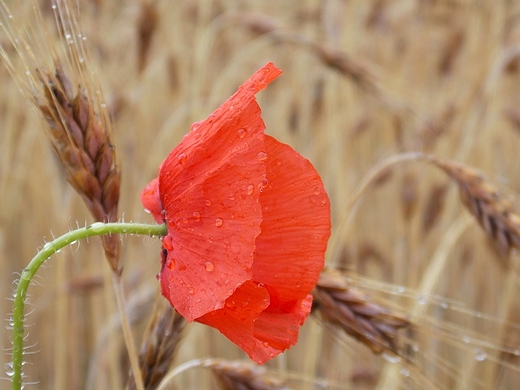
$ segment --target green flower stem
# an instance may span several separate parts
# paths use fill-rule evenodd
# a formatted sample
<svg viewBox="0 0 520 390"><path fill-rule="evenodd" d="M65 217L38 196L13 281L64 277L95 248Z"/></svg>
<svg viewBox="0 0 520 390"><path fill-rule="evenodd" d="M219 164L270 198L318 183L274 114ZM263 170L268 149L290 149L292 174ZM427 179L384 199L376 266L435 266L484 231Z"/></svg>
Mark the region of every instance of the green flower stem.
<svg viewBox="0 0 520 390"><path fill-rule="evenodd" d="M11 382L13 390L20 390L22 386L23 340L24 336L24 309L28 287L34 276L41 265L52 255L60 250L64 247L81 239L93 236L112 234L133 234L153 236L163 236L167 234L166 225L153 225L133 223L99 223L99 222L83 228L71 231L52 241L45 244L43 248L30 262L22 272L19 281L14 299L13 316L12 320L13 330L12 366L9 371L8 375L12 374Z"/></svg>

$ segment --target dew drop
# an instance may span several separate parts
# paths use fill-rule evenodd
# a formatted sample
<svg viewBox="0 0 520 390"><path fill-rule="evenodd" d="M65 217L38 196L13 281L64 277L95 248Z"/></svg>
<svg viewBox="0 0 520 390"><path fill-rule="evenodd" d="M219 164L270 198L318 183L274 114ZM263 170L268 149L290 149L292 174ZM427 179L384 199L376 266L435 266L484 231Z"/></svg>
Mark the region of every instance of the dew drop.
<svg viewBox="0 0 520 390"><path fill-rule="evenodd" d="M188 293L191 295L193 295L195 292L196 291L195 288L191 287L188 288Z"/></svg>
<svg viewBox="0 0 520 390"><path fill-rule="evenodd" d="M319 187L316 187L314 190L314 195L318 196L319 195L321 194L321 191Z"/></svg>
<svg viewBox="0 0 520 390"><path fill-rule="evenodd" d="M208 208L211 204L211 201L210 200L206 200L205 203Z"/></svg>
<svg viewBox="0 0 520 390"><path fill-rule="evenodd" d="M180 270L178 271L183 271L187 269L187 267L185 265L181 264L182 265L179 265L178 269Z"/></svg>
<svg viewBox="0 0 520 390"><path fill-rule="evenodd" d="M268 183L268 180L265 178L263 178L261 182L258 186L258 187L260 191L261 193L263 189L267 187Z"/></svg>
<svg viewBox="0 0 520 390"><path fill-rule="evenodd" d="M234 308L236 304L235 301L231 300L227 301L226 301L225 305L230 308Z"/></svg>
<svg viewBox="0 0 520 390"><path fill-rule="evenodd" d="M216 218L215 222L215 226L220 227L222 226L223 222L224 221L220 218Z"/></svg>
<svg viewBox="0 0 520 390"><path fill-rule="evenodd" d="M234 194L230 194L229 198L231 201L235 200L235 198Z"/></svg>
<svg viewBox="0 0 520 390"><path fill-rule="evenodd" d="M58 8L57 7L56 4L52 4L51 8L54 9Z"/></svg>
<svg viewBox="0 0 520 390"><path fill-rule="evenodd" d="M421 294L420 293L417 297L417 301L419 305L423 305L427 303L427 297L425 295Z"/></svg>
<svg viewBox="0 0 520 390"><path fill-rule="evenodd" d="M194 122L190 127L190 131L196 131L198 129L202 122Z"/></svg>
<svg viewBox="0 0 520 390"><path fill-rule="evenodd" d="M246 133L247 132L243 129L238 129L237 133L238 133L239 138L243 139L245 137Z"/></svg>
<svg viewBox="0 0 520 390"><path fill-rule="evenodd" d="M162 244L165 249L169 251L173 249L172 242L172 240L170 236L168 236L164 238Z"/></svg>
<svg viewBox="0 0 520 390"><path fill-rule="evenodd" d="M328 202L327 201L324 197L321 201L321 204L324 205Z"/></svg>
<svg viewBox="0 0 520 390"><path fill-rule="evenodd" d="M317 198L313 196L312 195L310 199L311 203L316 203L317 202Z"/></svg>
<svg viewBox="0 0 520 390"><path fill-rule="evenodd" d="M201 217L200 213L196 211L193 214L193 216L195 220L195 221L199 221Z"/></svg>
<svg viewBox="0 0 520 390"><path fill-rule="evenodd" d="M247 195L252 195L252 194L254 190L254 186L251 184L247 186Z"/></svg>
<svg viewBox="0 0 520 390"><path fill-rule="evenodd" d="M14 374L13 364L11 363L7 363L4 365L4 369L5 371L7 376L12 377Z"/></svg>
<svg viewBox="0 0 520 390"><path fill-rule="evenodd" d="M205 263L205 270L209 272L213 271L214 267L214 264L213 263L208 261L208 262Z"/></svg>
<svg viewBox="0 0 520 390"><path fill-rule="evenodd" d="M487 358L487 354L484 350L480 349L476 349L475 352L475 360L479 361L483 361Z"/></svg>
<svg viewBox="0 0 520 390"><path fill-rule="evenodd" d="M182 153L178 155L178 160L180 164L184 164L184 162L185 162L187 158L186 154Z"/></svg>
<svg viewBox="0 0 520 390"><path fill-rule="evenodd" d="M409 370L405 368L401 368L400 371L403 376L408 377L410 376L410 372Z"/></svg>
<svg viewBox="0 0 520 390"><path fill-rule="evenodd" d="M471 340L468 336L464 336L463 338L463 342L466 344L469 344Z"/></svg>
<svg viewBox="0 0 520 390"><path fill-rule="evenodd" d="M261 152L258 153L258 160L261 162L265 161L267 159L267 155L266 153L261 151Z"/></svg>
<svg viewBox="0 0 520 390"><path fill-rule="evenodd" d="M269 343L266 341L265 340L262 344L265 346L263 347L267 347L265 348L269 347Z"/></svg>
<svg viewBox="0 0 520 390"><path fill-rule="evenodd" d="M169 259L166 263L166 266L169 270L173 270L175 267L175 262L173 260Z"/></svg>
<svg viewBox="0 0 520 390"><path fill-rule="evenodd" d="M391 363L395 364L400 362L401 360L399 356L392 355L385 353L384 352L381 356L390 363Z"/></svg>

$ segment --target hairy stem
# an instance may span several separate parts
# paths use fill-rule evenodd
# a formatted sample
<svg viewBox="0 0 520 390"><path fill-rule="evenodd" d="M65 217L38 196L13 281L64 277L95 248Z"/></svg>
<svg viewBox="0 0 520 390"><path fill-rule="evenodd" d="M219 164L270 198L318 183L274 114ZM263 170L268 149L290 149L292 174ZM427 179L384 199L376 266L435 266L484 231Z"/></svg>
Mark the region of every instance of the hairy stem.
<svg viewBox="0 0 520 390"><path fill-rule="evenodd" d="M153 225L133 223L104 223L96 222L89 226L69 232L54 240L45 244L43 248L30 262L21 274L14 299L13 316L13 339L11 388L14 390L20 390L22 386L23 341L24 337L24 309L28 287L40 266L52 255L66 246L78 240L93 236L113 234L134 234L154 236L162 236L166 235L166 225Z"/></svg>

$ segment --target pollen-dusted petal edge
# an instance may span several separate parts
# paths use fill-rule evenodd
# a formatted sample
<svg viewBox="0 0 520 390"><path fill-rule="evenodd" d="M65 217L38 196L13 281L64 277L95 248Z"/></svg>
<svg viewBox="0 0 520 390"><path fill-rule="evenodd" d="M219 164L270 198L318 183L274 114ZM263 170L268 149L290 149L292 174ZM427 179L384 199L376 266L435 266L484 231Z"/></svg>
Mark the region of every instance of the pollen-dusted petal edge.
<svg viewBox="0 0 520 390"><path fill-rule="evenodd" d="M162 293L186 320L202 322L219 330L258 363L264 363L296 343L299 329L309 314L312 300L309 293L316 284L323 265L325 251L330 234L330 204L321 179L311 163L291 148L264 134L265 127L254 95L282 73L271 62L260 69L205 121L193 124L190 132L165 160L159 171L159 176L146 187L141 196L143 204L158 222L167 221L168 234L163 240L164 255L160 278Z"/></svg>

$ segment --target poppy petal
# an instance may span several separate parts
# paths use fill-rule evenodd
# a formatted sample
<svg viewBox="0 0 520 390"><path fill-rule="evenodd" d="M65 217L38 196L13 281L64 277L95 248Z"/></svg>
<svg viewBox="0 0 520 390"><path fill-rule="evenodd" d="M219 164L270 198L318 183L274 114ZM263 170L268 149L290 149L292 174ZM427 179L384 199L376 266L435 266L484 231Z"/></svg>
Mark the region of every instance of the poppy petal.
<svg viewBox="0 0 520 390"><path fill-rule="evenodd" d="M263 348L257 348L252 356L252 360L264 362L281 353L293 345L297 343L299 329L310 313L312 305L312 296L308 295L305 299L299 300L293 302L290 309L281 311L273 304L262 313L255 322L254 331L254 337L262 343Z"/></svg>
<svg viewBox="0 0 520 390"><path fill-rule="evenodd" d="M255 249L255 240L259 233L262 216L258 189L266 175L264 141L265 125L260 116L261 111L253 95L264 87L281 73L273 64L267 64L242 85L235 94L222 105L206 120L192 126L192 130L164 161L159 176L159 188L169 235L163 239L163 245L168 252L166 265L161 272L161 282L163 294L186 319L191 321L223 306L226 299L242 284L252 276L251 270Z"/></svg>
<svg viewBox="0 0 520 390"><path fill-rule="evenodd" d="M268 307L270 302L268 291L262 286L252 281L247 281L237 289L227 300L223 308L206 314L196 321L217 329L229 339L247 353L251 358L258 355L258 348L263 349L263 344L254 338L254 333L255 321L261 313ZM264 360L262 358L259 364L269 360L271 356Z"/></svg>
<svg viewBox="0 0 520 390"><path fill-rule="evenodd" d="M150 213L154 218L157 223L162 224L163 222L163 217L162 212L163 208L161 202L158 183L158 178L155 178L145 187L141 194L141 201L146 211Z"/></svg>
<svg viewBox="0 0 520 390"><path fill-rule="evenodd" d="M281 303L306 298L310 291L316 284L324 262L324 256L330 234L330 203L321 179L311 163L300 155L290 147L269 136L265 136L265 147L267 155L266 166L267 182L260 195L263 217L260 234L256 240L256 250L253 265L253 280L263 283L268 287L272 301L277 300Z"/></svg>

